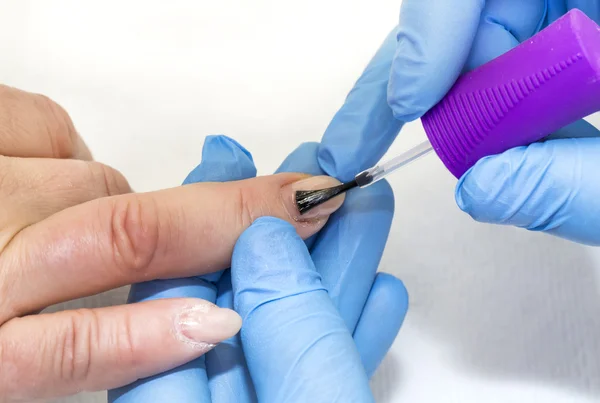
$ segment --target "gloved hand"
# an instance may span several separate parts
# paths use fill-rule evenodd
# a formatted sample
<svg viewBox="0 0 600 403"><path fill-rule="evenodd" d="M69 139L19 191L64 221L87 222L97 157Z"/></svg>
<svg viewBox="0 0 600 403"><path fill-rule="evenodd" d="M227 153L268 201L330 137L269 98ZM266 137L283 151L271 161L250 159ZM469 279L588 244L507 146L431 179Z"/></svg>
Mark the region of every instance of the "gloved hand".
<svg viewBox="0 0 600 403"><path fill-rule="evenodd" d="M388 275L375 274L387 239L394 208L392 191L384 180L359 192L349 192L341 209L331 217L321 234L306 240L326 290L353 335L367 375L372 375L394 340L407 309L406 291L400 281ZM395 119L387 102L388 77L396 45L396 29L386 39L361 76L327 129L321 144L309 143L301 146L285 160L279 170L331 175L343 181L353 178L356 173L376 163L391 144L402 127L402 122ZM206 356L161 375L140 380L126 387L109 392L109 401L118 403L139 402L161 402L168 398L182 402L208 401L210 395L217 402L251 402L257 399L248 373L240 341L237 336L211 350ZM206 142L201 165L188 176L186 182L235 180L254 176L256 172L250 154L233 141L224 137L210 137ZM212 302L218 293L217 304L222 307L232 307L231 286L226 272L222 278L217 275L138 284L132 287L130 302L150 299L192 295Z"/></svg>
<svg viewBox="0 0 600 403"><path fill-rule="evenodd" d="M347 326L329 297L320 273L330 263L324 260L325 267L316 267L311 254L292 226L279 219L263 217L256 221L239 239L234 250L231 268L235 307L243 319L242 339L249 370L260 402L354 402L366 403L374 401L369 386L368 378L361 363L361 358ZM374 336L375 323L369 323L373 327L360 329ZM397 302L402 306L406 306L403 292ZM381 324L388 318L380 316ZM396 314L392 319L396 323Z"/></svg>
<svg viewBox="0 0 600 403"><path fill-rule="evenodd" d="M461 72L472 69L504 53L536 33L572 8L579 8L596 21L600 21L600 0L537 0L525 1L503 0L463 0L458 8L453 0L404 0L402 4L397 46L389 82L388 100L396 118L404 122L419 118L442 98L451 87ZM600 180L597 175L600 170L600 132L585 121L579 121L561 130L540 143L512 149L500 155L484 158L461 178L456 189L456 199L459 207L478 221L514 225L536 231L542 231L585 244L600 245Z"/></svg>
<svg viewBox="0 0 600 403"><path fill-rule="evenodd" d="M403 320L407 307L407 293L400 281L389 275L375 273L387 239L394 208L393 194L387 183L383 182L359 192L348 194L344 205L331 217L323 230L317 236L307 239L317 271L311 284L329 290L330 306L337 308L346 327L347 334L353 336L356 347L346 345L347 352L357 349L356 357L349 355L344 365L354 368L350 372L334 371L330 366L311 364L310 377L306 377L304 386L311 392L311 382L329 379L336 385L343 385L349 373L372 374L393 342ZM238 335L220 345L199 359L161 375L140 380L132 385L109 392L109 401L121 403L128 402L252 402L257 400L254 384L259 394L271 395L294 385L269 381L274 375L267 372L253 371L250 379L244 356L252 357L253 362L269 362L282 370L286 368L292 371L295 365L291 358L302 359L301 350L295 357L269 354L261 351L259 344L246 344L243 350ZM156 281L133 285L129 301L136 301L177 296L190 296L216 302L219 306L232 308L233 304L230 276L228 272L200 277L163 281ZM234 141L223 136L207 137L200 166L189 175L186 182L235 180L254 176L256 172L250 154ZM326 330L341 334L339 322L332 321L327 329L319 325L302 338L299 329L290 327L284 333L280 327L282 321L290 318L285 307L279 312L281 318L274 317L266 324L251 328L255 338L272 339L276 333L279 341L309 348L313 344L315 332ZM308 143L299 147L281 166L280 171L297 171L309 173L322 173L316 159L318 144ZM270 277L266 272L261 290L273 289L302 292L304 283L296 284L291 277L284 286L276 276ZM307 270L290 260L289 265L280 267L291 273L296 270ZM330 308L319 301L318 308L331 313ZM351 390L366 394L368 389L357 387ZM317 309L314 305L303 305L300 309ZM328 394L315 401L328 401ZM362 366L355 363L358 358L362 360ZM295 241L289 247L296 250ZM304 310L305 315L316 313Z"/></svg>

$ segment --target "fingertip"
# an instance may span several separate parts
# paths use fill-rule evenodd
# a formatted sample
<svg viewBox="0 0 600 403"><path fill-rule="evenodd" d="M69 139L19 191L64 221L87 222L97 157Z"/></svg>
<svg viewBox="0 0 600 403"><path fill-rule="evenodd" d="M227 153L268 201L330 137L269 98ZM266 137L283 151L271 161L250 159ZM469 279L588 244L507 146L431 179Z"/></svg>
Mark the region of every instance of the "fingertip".
<svg viewBox="0 0 600 403"><path fill-rule="evenodd" d="M439 64L435 59L427 55L421 47L415 40L406 36L406 32L400 32L398 39L398 44L391 68L387 91L387 102L392 111L394 118L402 122L410 122L420 118L432 107L438 102L449 89L458 76L458 72L452 71L441 71Z"/></svg>
<svg viewBox="0 0 600 403"><path fill-rule="evenodd" d="M358 349L366 372L369 377L373 375L395 340L404 321L408 310L409 300L408 293L402 281L392 275L384 273L378 273L360 318L353 336Z"/></svg>
<svg viewBox="0 0 600 403"><path fill-rule="evenodd" d="M585 181L582 167L588 160L581 154L586 146L593 147L598 139L567 139L553 140L542 143L534 143L526 147L513 148L499 155L487 157L481 160L462 177L456 187L456 201L459 207L477 221L498 224L513 225L535 231L550 231L562 226L568 221L574 218L572 207L578 199L579 189Z"/></svg>
<svg viewBox="0 0 600 403"><path fill-rule="evenodd" d="M253 162L253 158L251 153L244 147L238 142L232 138L225 135L210 135L206 137L205 142L203 148L203 158L205 153L208 157L208 155L213 152L223 150L230 150L233 152L240 152L246 156L249 160Z"/></svg>
<svg viewBox="0 0 600 403"><path fill-rule="evenodd" d="M297 233L295 227L283 220L272 217L261 217L254 222L240 237L234 248L231 267L231 273L235 308L245 321L256 307L269 300L281 298L291 294L318 289L322 289L320 278L316 271L311 257L303 241Z"/></svg>
<svg viewBox="0 0 600 403"><path fill-rule="evenodd" d="M506 155L484 157L465 173L459 180L455 189L455 199L458 206L462 211L479 221L483 220L494 221L494 217L497 209L493 208L498 196L502 191L505 183L512 173L512 168L511 159ZM513 154L519 150L513 150Z"/></svg>
<svg viewBox="0 0 600 403"><path fill-rule="evenodd" d="M371 186L372 188L372 197L376 197L381 206L393 212L395 208L395 196L392 187L386 179L383 179Z"/></svg>
<svg viewBox="0 0 600 403"><path fill-rule="evenodd" d="M202 161L184 180L183 185L188 184L208 181L215 182L221 182L239 180L256 176L257 171L250 152L233 139L223 135L212 135L206 137L202 152Z"/></svg>
<svg viewBox="0 0 600 403"><path fill-rule="evenodd" d="M480 16L485 4L483 0L472 0L464 1L459 8L453 2L439 2L431 0L409 0L403 2L400 15L400 29L397 36L397 46L393 61L389 79L387 100L395 118L404 122L415 120L436 104L451 87L460 74L467 59L478 28Z"/></svg>
<svg viewBox="0 0 600 403"><path fill-rule="evenodd" d="M248 257L259 257L257 256L271 257L275 256L277 245L281 245L284 242L302 242L293 225L286 221L272 216L263 216L256 219L240 236L234 247L232 259L232 267L237 266L238 268L237 272L247 269L248 265L238 266L238 263L248 261ZM236 271L232 270L231 274L233 280L236 276Z"/></svg>
<svg viewBox="0 0 600 403"><path fill-rule="evenodd" d="M305 142L300 145L291 153L290 153L282 163L276 172L300 172L316 176L323 175L324 173L317 160L317 154L319 146L319 142Z"/></svg>
<svg viewBox="0 0 600 403"><path fill-rule="evenodd" d="M387 94L388 82L392 60L396 47L397 26L388 35L359 78L345 100L344 104L335 115L325 132L318 150L318 161L321 168L326 174L339 179L344 182L351 180L357 173L374 165L382 157L393 142L402 127L402 123L396 120L387 102Z"/></svg>
<svg viewBox="0 0 600 403"><path fill-rule="evenodd" d="M382 303L386 303L396 307L399 312L407 312L409 305L409 294L405 285L402 280L390 274L381 272L377 276L377 281L375 284L378 290L378 296L381 300Z"/></svg>

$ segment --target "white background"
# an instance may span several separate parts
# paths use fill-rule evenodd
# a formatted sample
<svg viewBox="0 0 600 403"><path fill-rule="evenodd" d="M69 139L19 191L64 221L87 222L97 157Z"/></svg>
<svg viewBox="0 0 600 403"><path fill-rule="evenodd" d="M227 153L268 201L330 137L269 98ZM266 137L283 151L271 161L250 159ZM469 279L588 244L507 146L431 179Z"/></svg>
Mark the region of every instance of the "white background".
<svg viewBox="0 0 600 403"><path fill-rule="evenodd" d="M397 20L399 0L362 1L324 0L102 1L46 1L0 0L0 82L46 94L65 106L98 159L121 170L139 192L178 185L199 160L205 135L222 133L236 138L253 153L261 175L270 173L301 141L318 140L366 63ZM598 287L599 251L545 236L515 229L477 224L458 210L453 199L454 180L433 155L391 178L396 195L396 217L381 268L402 278L410 291L411 308L403 330L372 383L378 403L404 402L513 402L580 403L600 400L600 293ZM418 122L406 127L390 153L398 153L424 136ZM74 303L78 306L93 306L124 301L125 289ZM65 400L71 402L101 402L104 392Z"/></svg>

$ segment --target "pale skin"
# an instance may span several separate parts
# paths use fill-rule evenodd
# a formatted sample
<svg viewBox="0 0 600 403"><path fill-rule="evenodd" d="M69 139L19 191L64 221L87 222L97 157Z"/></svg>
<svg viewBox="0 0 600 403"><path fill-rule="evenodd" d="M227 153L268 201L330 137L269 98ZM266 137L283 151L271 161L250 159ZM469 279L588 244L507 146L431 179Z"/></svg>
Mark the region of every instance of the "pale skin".
<svg viewBox="0 0 600 403"><path fill-rule="evenodd" d="M34 401L65 396L79 392L115 388L180 365L205 353L215 344L236 334L242 322L235 312L219 308L205 301L192 299L168 299L121 306L43 314L37 314L47 306L142 281L206 274L228 268L236 239L256 218L267 215L285 219L295 226L300 236L307 238L323 227L329 215L341 205L344 197L339 197L300 217L292 197L294 190L307 190L337 185L337 181L327 177L311 177L301 174L281 174L228 183L203 183L146 193L134 193L123 175L114 169L95 161L64 109L46 97L0 85L0 297L0 402Z"/></svg>

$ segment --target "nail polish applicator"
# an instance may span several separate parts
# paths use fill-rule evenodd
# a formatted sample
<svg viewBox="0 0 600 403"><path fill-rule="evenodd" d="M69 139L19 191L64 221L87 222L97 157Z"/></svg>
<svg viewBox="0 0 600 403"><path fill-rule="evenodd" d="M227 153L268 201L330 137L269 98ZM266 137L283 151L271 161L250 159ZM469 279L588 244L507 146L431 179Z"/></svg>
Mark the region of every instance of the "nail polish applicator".
<svg viewBox="0 0 600 403"><path fill-rule="evenodd" d="M353 188L362 188L375 183L433 150L452 174L458 179L483 157L499 154L514 147L525 146L542 139L563 127L600 110L600 27L580 10L573 9L529 39L501 56L461 76L444 98L421 118L427 140L410 150L390 160L357 174L353 180L338 186L326 189L295 192L295 199L301 214Z"/></svg>

